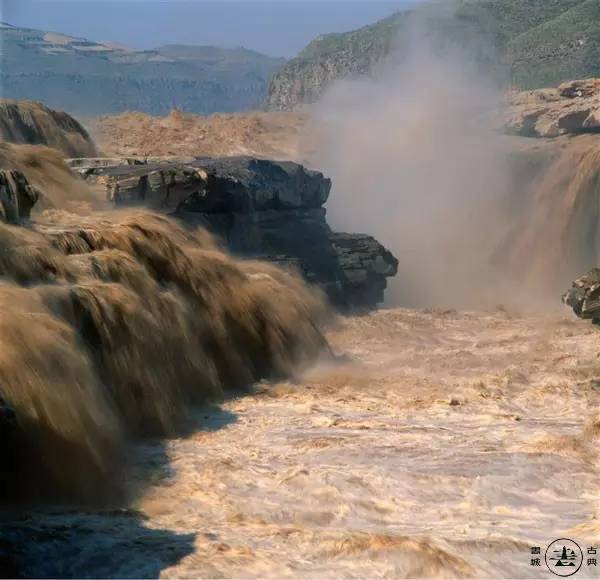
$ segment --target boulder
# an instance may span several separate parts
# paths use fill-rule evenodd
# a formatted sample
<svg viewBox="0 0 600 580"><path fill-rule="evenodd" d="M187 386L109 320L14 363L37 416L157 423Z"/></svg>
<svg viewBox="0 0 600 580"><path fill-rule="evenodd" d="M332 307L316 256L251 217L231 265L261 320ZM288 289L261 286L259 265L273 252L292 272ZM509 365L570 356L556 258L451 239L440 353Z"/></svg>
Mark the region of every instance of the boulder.
<svg viewBox="0 0 600 580"><path fill-rule="evenodd" d="M368 307L383 302L388 277L396 276L399 261L384 247L372 237L364 234L333 233L329 236L337 256L337 261L342 272L344 293L348 302L356 307Z"/></svg>
<svg viewBox="0 0 600 580"><path fill-rule="evenodd" d="M107 199L117 206L138 205L173 213L186 222L203 226L218 236L232 252L243 256L268 260L283 266L298 269L307 280L322 287L333 302L341 308L370 307L382 302L387 278L397 273L397 259L372 237L361 234L333 233L327 223L325 205L331 189L331 181L321 173L292 162L273 161L248 157L136 160L90 161L77 160L75 164L86 181L105 187Z"/></svg>
<svg viewBox="0 0 600 580"><path fill-rule="evenodd" d="M573 282L572 288L563 295L563 302L572 308L577 316L584 319L591 319L594 324L600 323L600 269L594 268L583 276Z"/></svg>

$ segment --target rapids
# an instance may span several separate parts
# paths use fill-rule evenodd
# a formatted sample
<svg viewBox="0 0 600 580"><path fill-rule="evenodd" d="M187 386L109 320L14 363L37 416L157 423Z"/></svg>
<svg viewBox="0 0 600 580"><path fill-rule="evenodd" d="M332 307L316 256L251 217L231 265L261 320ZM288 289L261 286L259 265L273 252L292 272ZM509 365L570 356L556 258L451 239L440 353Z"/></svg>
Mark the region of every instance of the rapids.
<svg viewBox="0 0 600 580"><path fill-rule="evenodd" d="M5 277L0 286L0 400L17 416L14 428L3 429L2 449L9 450L16 461L0 463L0 503L20 501L66 502L96 505L132 494L121 484L130 442L140 437L172 435L184 429L188 415L193 405L221 398L227 393L243 391L260 379L286 376L316 359L327 343L318 328L327 311L319 293L308 288L298 276L263 263L236 260L217 247L205 231L189 231L164 216L146 212L98 213L85 217L54 210L41 215L33 227L0 225L0 273Z"/></svg>
<svg viewBox="0 0 600 580"><path fill-rule="evenodd" d="M548 577L547 569L530 567L530 546L546 547L555 538L570 537L584 548L600 540L598 471L600 355L597 329L570 316L522 316L500 309L482 312L392 309L343 320L326 335L338 357L304 373L293 382L261 383L251 393L197 411L195 429L165 442L151 439L136 448L137 477L145 477L146 488L129 510L81 511L31 510L7 528L5 536L18 550L28 576L197 577ZM585 564L576 577L598 577Z"/></svg>
<svg viewBox="0 0 600 580"><path fill-rule="evenodd" d="M597 142L585 136L549 144L529 144L517 152L523 175L515 175L514 220L490 259L508 290L498 295L496 278L465 277L476 293L488 284L493 292L478 311L389 309L332 322L322 298L296 276L266 264L238 260L223 251L207 233L189 230L164 216L145 212L107 211L54 153L2 147L0 163L21 168L36 183L48 183L46 203L31 222L18 227L0 224L0 431L3 438L0 462L0 573L33 577L511 577L547 577L548 571L530 566L532 546L546 547L555 538L570 537L585 547L599 544L600 345L597 328L553 308L572 278L598 262L597 191L600 161ZM7 440L2 422L5 403L17 416L18 427ZM576 577L593 577L595 570L585 565ZM402 268L398 284L411 282ZM488 308L499 301L511 308ZM435 289L447 292L447 279Z"/></svg>

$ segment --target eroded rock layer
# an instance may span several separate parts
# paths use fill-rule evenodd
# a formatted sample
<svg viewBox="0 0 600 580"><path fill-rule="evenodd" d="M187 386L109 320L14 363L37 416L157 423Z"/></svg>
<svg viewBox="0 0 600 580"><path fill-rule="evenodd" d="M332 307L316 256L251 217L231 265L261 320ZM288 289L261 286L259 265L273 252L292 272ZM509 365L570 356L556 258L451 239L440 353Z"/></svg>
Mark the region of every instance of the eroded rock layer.
<svg viewBox="0 0 600 580"><path fill-rule="evenodd" d="M334 233L327 224L324 205L329 196L331 181L322 174L292 162L278 162L245 157L233 157L221 159L193 158L148 161L136 159L110 160L100 159L72 160L71 164L87 181L103 189L108 199L118 206L139 205L176 214L185 221L202 225L219 236L231 251L244 256L257 257L300 270L306 279L321 286L335 304L341 307L371 307L383 301L387 278L396 274L398 264L394 256L373 238L363 234Z"/></svg>
<svg viewBox="0 0 600 580"><path fill-rule="evenodd" d="M556 88L550 88L514 93L510 97L505 120L505 128L508 133L529 137L555 137L565 134L593 133L600 132L600 79L588 79L567 82Z"/></svg>

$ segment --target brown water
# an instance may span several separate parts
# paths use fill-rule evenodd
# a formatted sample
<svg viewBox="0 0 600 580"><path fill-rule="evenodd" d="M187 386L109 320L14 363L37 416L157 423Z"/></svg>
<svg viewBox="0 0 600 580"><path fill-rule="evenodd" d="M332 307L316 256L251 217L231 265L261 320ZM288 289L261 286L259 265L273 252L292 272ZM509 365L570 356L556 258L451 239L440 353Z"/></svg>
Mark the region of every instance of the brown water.
<svg viewBox="0 0 600 580"><path fill-rule="evenodd" d="M0 574L8 554L26 576L125 577L456 577L549 577L548 570L530 566L530 546L546 547L555 538L570 537L585 547L600 543L599 441L600 355L599 330L565 312L525 317L499 310L484 312L392 309L345 320L327 336L339 360L318 365L292 383L261 384L247 394L187 416L196 402L237 392L262 377L295 373L327 349L317 325L326 318L322 301L297 278L264 264L238 261L220 250L205 233L188 231L160 215L116 212L71 214L58 210L42 213L27 227L0 226L0 273L0 396L14 408L21 422L18 477L9 480L10 496L49 499L47 510L5 515L0 534ZM582 270L596 262L595 196L599 159L595 142L560 155L523 210L524 219L502 249L514 302L543 310L534 279L553 298L566 283L564 265ZM65 508L56 501L111 502L124 490L134 499L129 509ZM57 187L48 204L60 208L64 167L54 162ZM36 156L19 160L33 174ZM577 577L593 577L595 569L584 565ZM85 193L82 204L93 206L94 198ZM169 440L139 437L177 435Z"/></svg>
<svg viewBox="0 0 600 580"><path fill-rule="evenodd" d="M295 383L259 386L255 392L198 414L199 430L166 444L149 442L139 450L138 463L153 475L152 484L130 512L39 513L18 532L30 541L25 551L32 575L208 577L551 577L543 562L544 548L555 538L570 537L585 548L600 541L600 491L598 480L600 369L600 331L571 317L515 317L501 310L484 313L395 309L349 319L328 334L334 348L346 361L317 368ZM542 547L542 568L530 567L530 545ZM598 571L584 564L576 577L599 577Z"/></svg>
<svg viewBox="0 0 600 580"><path fill-rule="evenodd" d="M317 327L327 315L320 293L309 289L298 276L265 263L237 260L220 250L205 231L190 232L162 215L143 212L112 212L84 217L60 211L47 212L27 227L0 225L0 373L0 399L14 411L17 423L6 432L0 415L0 457L15 456L15 460L0 462L0 505L16 500L79 503L98 505L124 495L123 476L131 441L148 436L171 436L183 430L193 406L244 390L265 377L284 376L316 360L327 343Z"/></svg>

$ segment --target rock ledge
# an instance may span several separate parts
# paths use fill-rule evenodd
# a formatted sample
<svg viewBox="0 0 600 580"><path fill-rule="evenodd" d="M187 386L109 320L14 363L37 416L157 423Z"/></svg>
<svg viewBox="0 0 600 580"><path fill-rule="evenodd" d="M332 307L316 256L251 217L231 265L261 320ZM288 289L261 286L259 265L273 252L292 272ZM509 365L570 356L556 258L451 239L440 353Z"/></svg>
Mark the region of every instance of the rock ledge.
<svg viewBox="0 0 600 580"><path fill-rule="evenodd" d="M387 278L396 275L398 263L395 257L370 235L333 232L327 224L324 206L330 193L331 181L318 171L313 171L293 162L281 162L245 157L226 158L138 159L74 159L69 164L87 181L104 189L108 200L117 206L142 206L174 214L187 223L204 226L218 236L234 254L269 260L285 267L298 268L308 280L321 286L334 304L341 308L370 308L383 301Z"/></svg>

